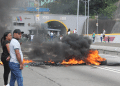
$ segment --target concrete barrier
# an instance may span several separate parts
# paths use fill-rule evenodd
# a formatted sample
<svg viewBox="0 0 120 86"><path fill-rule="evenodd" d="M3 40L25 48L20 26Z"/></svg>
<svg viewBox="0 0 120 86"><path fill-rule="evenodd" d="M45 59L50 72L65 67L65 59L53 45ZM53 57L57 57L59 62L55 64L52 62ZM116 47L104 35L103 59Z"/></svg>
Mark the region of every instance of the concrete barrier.
<svg viewBox="0 0 120 86"><path fill-rule="evenodd" d="M105 34L105 41L108 42L108 35L110 38L110 43L120 43L120 34ZM100 38L101 36L99 33L98 35L96 34L95 38L95 42L101 42ZM93 40L92 35L93 34L89 34L89 38L92 40Z"/></svg>

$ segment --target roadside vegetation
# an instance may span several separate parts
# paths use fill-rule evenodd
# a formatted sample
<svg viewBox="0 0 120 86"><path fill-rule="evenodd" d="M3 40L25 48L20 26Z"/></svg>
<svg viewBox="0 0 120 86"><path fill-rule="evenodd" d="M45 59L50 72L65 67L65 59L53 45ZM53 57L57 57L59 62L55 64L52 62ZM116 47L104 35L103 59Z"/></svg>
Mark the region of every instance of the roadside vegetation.
<svg viewBox="0 0 120 86"><path fill-rule="evenodd" d="M90 0L90 7L89 5L90 9L90 14L91 18L95 18L94 16L98 14L100 15L98 16L105 16L103 17L108 18L112 19L113 17L113 13L116 11L117 7L115 4L116 3L120 0ZM56 0L55 2L47 3L49 4L44 4L43 7L46 7L50 8L50 13L57 14L63 14L76 15L77 13L77 0ZM82 15L86 14L85 13L85 4L86 3L82 2L86 0L80 0L79 14ZM88 4L87 7L88 9Z"/></svg>

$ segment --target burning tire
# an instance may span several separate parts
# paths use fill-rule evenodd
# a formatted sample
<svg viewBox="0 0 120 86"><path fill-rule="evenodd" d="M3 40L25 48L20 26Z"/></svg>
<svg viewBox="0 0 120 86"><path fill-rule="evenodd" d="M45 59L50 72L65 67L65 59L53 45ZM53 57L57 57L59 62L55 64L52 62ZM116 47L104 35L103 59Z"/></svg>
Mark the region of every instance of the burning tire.
<svg viewBox="0 0 120 86"><path fill-rule="evenodd" d="M103 61L102 61L100 65L107 65L107 60Z"/></svg>

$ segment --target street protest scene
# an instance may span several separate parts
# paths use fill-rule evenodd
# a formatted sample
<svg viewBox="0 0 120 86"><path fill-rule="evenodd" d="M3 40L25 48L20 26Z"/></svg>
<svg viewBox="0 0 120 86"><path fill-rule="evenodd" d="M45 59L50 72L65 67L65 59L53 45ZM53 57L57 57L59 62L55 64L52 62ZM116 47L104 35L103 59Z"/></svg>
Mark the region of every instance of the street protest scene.
<svg viewBox="0 0 120 86"><path fill-rule="evenodd" d="M0 3L0 63L0 86L36 86L34 85L43 86L119 86L120 82L119 80L120 68L120 24L120 0L108 0L110 1L102 0L58 0L2 0Z"/></svg>

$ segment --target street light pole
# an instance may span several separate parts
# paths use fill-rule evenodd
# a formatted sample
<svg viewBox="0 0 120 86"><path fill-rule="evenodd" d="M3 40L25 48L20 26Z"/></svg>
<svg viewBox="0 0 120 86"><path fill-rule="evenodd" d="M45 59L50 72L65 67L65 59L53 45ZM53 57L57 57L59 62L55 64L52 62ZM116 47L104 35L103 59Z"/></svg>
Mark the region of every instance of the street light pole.
<svg viewBox="0 0 120 86"><path fill-rule="evenodd" d="M85 0L80 0L84 2L85 2L85 36L86 34L86 5L87 1Z"/></svg>
<svg viewBox="0 0 120 86"><path fill-rule="evenodd" d="M38 15L40 18L39 13L39 0L38 1ZM37 28L37 35L38 37L38 32L39 26ZM39 20L38 19L38 21L39 21Z"/></svg>
<svg viewBox="0 0 120 86"><path fill-rule="evenodd" d="M88 1L85 0L85 36L86 34L86 2Z"/></svg>
<svg viewBox="0 0 120 86"><path fill-rule="evenodd" d="M79 0L78 0L77 11L77 34L78 32L78 27L79 15Z"/></svg>
<svg viewBox="0 0 120 86"><path fill-rule="evenodd" d="M97 15L97 36L98 34L98 13Z"/></svg>
<svg viewBox="0 0 120 86"><path fill-rule="evenodd" d="M97 36L98 34L98 15L97 11L93 10L95 13L96 11L97 17L97 25L96 23L97 29Z"/></svg>
<svg viewBox="0 0 120 86"><path fill-rule="evenodd" d="M89 0L88 1L88 15L87 26L87 35L88 37L88 33L89 23Z"/></svg>

